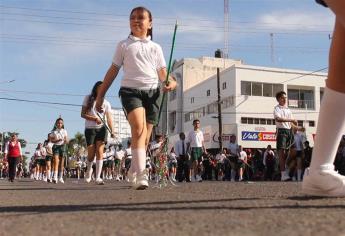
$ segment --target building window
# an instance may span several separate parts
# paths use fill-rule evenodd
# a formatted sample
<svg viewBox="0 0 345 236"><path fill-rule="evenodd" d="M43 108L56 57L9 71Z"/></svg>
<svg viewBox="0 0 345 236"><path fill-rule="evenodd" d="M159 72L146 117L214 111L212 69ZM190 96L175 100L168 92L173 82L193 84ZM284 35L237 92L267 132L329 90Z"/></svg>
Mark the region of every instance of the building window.
<svg viewBox="0 0 345 236"><path fill-rule="evenodd" d="M252 86L252 96L262 96L262 83L254 83L253 81Z"/></svg>
<svg viewBox="0 0 345 236"><path fill-rule="evenodd" d="M191 103L194 103L194 97L191 97L191 101L190 99Z"/></svg>
<svg viewBox="0 0 345 236"><path fill-rule="evenodd" d="M303 127L303 120L298 120L297 122L299 127Z"/></svg>
<svg viewBox="0 0 345 236"><path fill-rule="evenodd" d="M266 119L260 119L260 124L265 125L266 125Z"/></svg>
<svg viewBox="0 0 345 236"><path fill-rule="evenodd" d="M284 85L282 84L273 84L273 97L275 97L275 95L279 92L284 90Z"/></svg>
<svg viewBox="0 0 345 236"><path fill-rule="evenodd" d="M222 89L225 90L226 88L226 82L223 82L222 85Z"/></svg>
<svg viewBox="0 0 345 236"><path fill-rule="evenodd" d="M271 119L267 119L267 121L266 119L267 125L272 125L272 120Z"/></svg>
<svg viewBox="0 0 345 236"><path fill-rule="evenodd" d="M323 98L324 92L323 88L321 88L320 91L320 102L321 102Z"/></svg>
<svg viewBox="0 0 345 236"><path fill-rule="evenodd" d="M206 95L209 96L210 96L210 90L207 90L207 91Z"/></svg>
<svg viewBox="0 0 345 236"><path fill-rule="evenodd" d="M253 124L254 122L253 118L248 118L248 124Z"/></svg>
<svg viewBox="0 0 345 236"><path fill-rule="evenodd" d="M245 81L241 81L241 95L249 95L250 97L251 93L251 82Z"/></svg>
<svg viewBox="0 0 345 236"><path fill-rule="evenodd" d="M241 123L243 124L247 124L248 122L248 118L244 117L241 117Z"/></svg>
<svg viewBox="0 0 345 236"><path fill-rule="evenodd" d="M263 87L263 96L266 97L273 97L273 84L265 84L264 82Z"/></svg>
<svg viewBox="0 0 345 236"><path fill-rule="evenodd" d="M308 124L309 122L309 127L315 127L315 121L309 121Z"/></svg>
<svg viewBox="0 0 345 236"><path fill-rule="evenodd" d="M314 109L314 91L312 90L292 89L288 89L288 106L292 108L305 109L309 109L307 110Z"/></svg>

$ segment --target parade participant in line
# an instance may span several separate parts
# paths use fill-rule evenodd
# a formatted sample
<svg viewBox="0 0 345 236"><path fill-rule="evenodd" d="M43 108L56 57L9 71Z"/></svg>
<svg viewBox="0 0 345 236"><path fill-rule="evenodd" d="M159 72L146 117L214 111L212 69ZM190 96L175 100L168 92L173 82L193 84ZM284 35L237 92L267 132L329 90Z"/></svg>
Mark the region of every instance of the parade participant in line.
<svg viewBox="0 0 345 236"><path fill-rule="evenodd" d="M289 173L289 171L286 167L286 160L290 149L293 144L293 135L292 128L295 128L297 130L302 130L297 125L297 120L293 118L292 112L287 106L287 97L285 91L281 91L276 94L276 99L278 103L275 107L273 112L276 123L277 133L277 150L279 158L279 163L281 174L281 181L286 181L291 180Z"/></svg>
<svg viewBox="0 0 345 236"><path fill-rule="evenodd" d="M100 117L107 122L107 124L111 131L113 130L112 118L111 113L111 105L107 100L103 99L101 105L100 104L101 110L98 112L95 108L95 104L97 96L101 90L102 81L97 81L93 87L90 95L87 95L84 99L82 108L81 113L81 117L85 119L85 134L87 146L88 153L87 170L85 181L89 183L91 181L92 169L92 164L96 154L96 184L103 185L104 183L103 179L101 179L101 175L103 164L103 153L104 149L108 136L108 132ZM111 136L115 136L112 132Z"/></svg>
<svg viewBox="0 0 345 236"><path fill-rule="evenodd" d="M336 20L329 57L329 67L328 78L326 81L326 86L322 100L317 127L316 135L310 168L305 171L302 186L303 193L313 195L335 197L345 197L345 177L336 172L333 165L335 158L338 146L342 136L345 132L345 1L341 0L329 0L321 1L317 1L327 6L336 14Z"/></svg>
<svg viewBox="0 0 345 236"><path fill-rule="evenodd" d="M97 97L97 110L100 111L104 96L118 73L122 65L123 67L124 75L119 93L124 110L131 127L132 141L132 163L130 173L133 186L136 189L146 189L148 186L148 177L145 170L146 164L146 148L152 131L153 125L157 125L161 99L161 94L159 81L164 82L163 87L164 91L170 91L176 88L176 81L171 76L168 83L165 83L167 75L166 65L162 50L160 46L152 41L152 16L150 11L143 7L136 7L131 11L130 18L130 29L131 33L127 39L120 42L117 47L112 64L106 74L102 88Z"/></svg>
<svg viewBox="0 0 345 236"><path fill-rule="evenodd" d="M194 180L200 182L202 181L200 171L202 160L202 155L203 153L207 154L204 144L204 140L203 133L200 129L200 121L196 118L193 122L194 129L189 132L189 133L187 137L187 150L191 149L190 150L191 154L192 171L191 176L192 180Z"/></svg>
<svg viewBox="0 0 345 236"><path fill-rule="evenodd" d="M131 140L128 140L127 143L127 148L125 150L125 154L123 159L122 160L121 166L123 167L124 171L124 176L126 180L130 182L128 174L131 165L132 157L131 144Z"/></svg>
<svg viewBox="0 0 345 236"><path fill-rule="evenodd" d="M38 180L45 180L44 178L45 164L46 150L43 146L42 143L39 143L35 151L35 158L37 162L36 163L36 171L37 175L36 175Z"/></svg>
<svg viewBox="0 0 345 236"><path fill-rule="evenodd" d="M64 122L62 118L58 118L55 123L54 127L52 131L52 140L51 140L54 144L52 148L53 154L54 163L53 176L53 183L57 184L58 180L59 182L64 183L63 177L64 167L64 159L66 154L65 151L65 146L68 142L68 139L67 132L64 128Z"/></svg>
<svg viewBox="0 0 345 236"><path fill-rule="evenodd" d="M121 169L121 163L125 156L125 152L122 148L122 144L120 144L118 145L118 149L119 150L115 151L115 175L116 181L120 181Z"/></svg>
<svg viewBox="0 0 345 236"><path fill-rule="evenodd" d="M169 164L169 174L170 172L169 177L170 177L172 181L176 182L177 181L176 178L177 159L177 156L174 150L174 147L172 147L169 155L168 166Z"/></svg>
<svg viewBox="0 0 345 236"><path fill-rule="evenodd" d="M52 162L53 152L52 148L54 144L50 141L52 140L51 134L48 134L47 139L44 143L44 146L46 150L45 165L46 163L46 174L47 182L52 182L51 170L52 168L51 164Z"/></svg>
<svg viewBox="0 0 345 236"><path fill-rule="evenodd" d="M22 161L23 158L22 155L21 145L17 138L17 136L16 134L12 134L11 137L11 139L6 143L4 153L4 159L7 160L9 168L8 174L9 178L9 181L12 182L14 181L16 173L16 168L18 163Z"/></svg>

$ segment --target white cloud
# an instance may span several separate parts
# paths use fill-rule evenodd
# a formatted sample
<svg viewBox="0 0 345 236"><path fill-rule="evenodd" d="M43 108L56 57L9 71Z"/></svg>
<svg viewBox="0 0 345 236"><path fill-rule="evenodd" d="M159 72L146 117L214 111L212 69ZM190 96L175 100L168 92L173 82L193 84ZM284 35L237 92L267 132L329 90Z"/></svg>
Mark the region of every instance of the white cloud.
<svg viewBox="0 0 345 236"><path fill-rule="evenodd" d="M279 30L331 30L334 23L334 17L328 12L324 12L320 13L316 12L307 12L285 11L277 11L259 16L257 22L257 28L269 28Z"/></svg>

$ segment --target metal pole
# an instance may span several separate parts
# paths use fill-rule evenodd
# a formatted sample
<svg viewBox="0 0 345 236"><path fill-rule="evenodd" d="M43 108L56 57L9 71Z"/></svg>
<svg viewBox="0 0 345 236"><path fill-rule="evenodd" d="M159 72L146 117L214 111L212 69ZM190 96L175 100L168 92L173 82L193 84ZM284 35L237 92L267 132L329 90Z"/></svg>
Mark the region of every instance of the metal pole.
<svg viewBox="0 0 345 236"><path fill-rule="evenodd" d="M218 139L219 143L220 153L222 150L222 119L221 102L220 84L220 69L221 68L217 67L217 84L218 106L218 121L219 135ZM222 58L222 54L221 50L218 49L215 53L215 57L218 58Z"/></svg>

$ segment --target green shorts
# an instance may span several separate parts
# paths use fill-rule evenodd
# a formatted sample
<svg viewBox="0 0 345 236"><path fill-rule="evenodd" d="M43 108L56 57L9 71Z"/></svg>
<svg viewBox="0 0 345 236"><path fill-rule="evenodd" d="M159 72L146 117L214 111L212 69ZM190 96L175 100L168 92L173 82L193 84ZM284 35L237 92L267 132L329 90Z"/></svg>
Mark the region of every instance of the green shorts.
<svg viewBox="0 0 345 236"><path fill-rule="evenodd" d="M201 162L202 160L202 156L203 150L202 152L202 147L192 147L191 152L191 160L192 162L195 161Z"/></svg>
<svg viewBox="0 0 345 236"><path fill-rule="evenodd" d="M158 123L158 119L160 106L162 98L160 89L159 87L155 89L145 90L134 89L134 88L121 87L119 91L119 96L121 99L122 105L126 115L136 108L143 107L146 113L146 122L155 125Z"/></svg>
<svg viewBox="0 0 345 236"><path fill-rule="evenodd" d="M64 157L66 153L65 152L65 145L53 145L52 151L53 149L53 155L58 155L60 157Z"/></svg>
<svg viewBox="0 0 345 236"><path fill-rule="evenodd" d="M45 159L37 159L37 164L41 166L45 166Z"/></svg>
<svg viewBox="0 0 345 236"><path fill-rule="evenodd" d="M280 149L289 149L291 146L294 140L294 136L293 135L292 130L288 129L283 129L279 128L277 131L277 139L276 137L277 143L277 150Z"/></svg>
<svg viewBox="0 0 345 236"><path fill-rule="evenodd" d="M45 161L47 162L48 161L52 161L52 156L48 155L46 155Z"/></svg>
<svg viewBox="0 0 345 236"><path fill-rule="evenodd" d="M102 127L97 129L95 128L86 128L84 132L85 133L85 137L87 145L88 146L93 145L91 144L96 144L96 141L101 141L105 143L107 140L108 133L105 127L105 126Z"/></svg>
<svg viewBox="0 0 345 236"><path fill-rule="evenodd" d="M117 159L114 160L115 164L116 167L120 166L121 160Z"/></svg>

